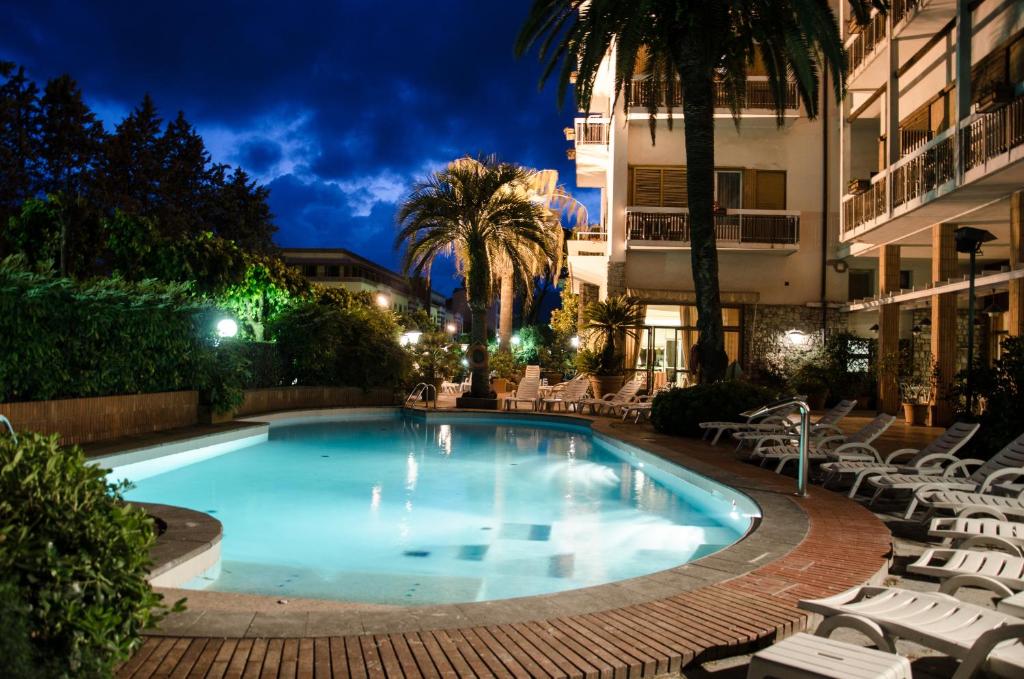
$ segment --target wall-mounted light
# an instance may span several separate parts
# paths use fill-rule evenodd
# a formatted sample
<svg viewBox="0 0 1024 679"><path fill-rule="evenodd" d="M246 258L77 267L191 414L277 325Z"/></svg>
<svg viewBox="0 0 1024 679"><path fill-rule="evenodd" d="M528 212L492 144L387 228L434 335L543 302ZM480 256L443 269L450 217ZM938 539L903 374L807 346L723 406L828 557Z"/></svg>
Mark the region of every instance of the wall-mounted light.
<svg viewBox="0 0 1024 679"><path fill-rule="evenodd" d="M383 293L378 293L376 297L376 302L379 307L386 308L390 306L390 301L387 295Z"/></svg>
<svg viewBox="0 0 1024 679"><path fill-rule="evenodd" d="M809 340L809 336L805 333L796 329L791 329L784 334L784 337L787 343L794 347L805 347Z"/></svg>
<svg viewBox="0 0 1024 679"><path fill-rule="evenodd" d="M879 330L879 326L878 324L874 324L868 329L873 332L878 332Z"/></svg>

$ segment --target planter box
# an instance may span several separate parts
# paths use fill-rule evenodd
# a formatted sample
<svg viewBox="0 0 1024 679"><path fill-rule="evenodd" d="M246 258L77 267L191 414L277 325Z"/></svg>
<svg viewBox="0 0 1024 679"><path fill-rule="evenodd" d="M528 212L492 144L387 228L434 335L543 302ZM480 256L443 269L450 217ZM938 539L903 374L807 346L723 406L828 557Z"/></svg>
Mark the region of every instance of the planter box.
<svg viewBox="0 0 1024 679"><path fill-rule="evenodd" d="M11 420L16 430L37 432L47 434L58 433L63 445L91 443L193 425L198 422L198 394L195 390L144 394L123 395L28 402L0 403L0 412Z"/></svg>

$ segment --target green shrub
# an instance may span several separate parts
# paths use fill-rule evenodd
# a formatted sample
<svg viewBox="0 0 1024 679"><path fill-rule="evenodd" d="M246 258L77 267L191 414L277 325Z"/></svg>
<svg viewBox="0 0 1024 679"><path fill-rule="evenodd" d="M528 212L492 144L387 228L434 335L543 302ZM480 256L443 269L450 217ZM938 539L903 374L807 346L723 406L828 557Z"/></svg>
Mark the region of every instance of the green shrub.
<svg viewBox="0 0 1024 679"><path fill-rule="evenodd" d="M285 375L284 366L280 350L277 344L272 342L243 342L236 343L237 350L243 353L248 362L249 366L243 385L245 389L252 389L276 387L284 385Z"/></svg>
<svg viewBox="0 0 1024 679"><path fill-rule="evenodd" d="M503 350L496 350L489 353L488 362L489 368L493 377L511 380L517 380L521 374L523 366L512 352Z"/></svg>
<svg viewBox="0 0 1024 679"><path fill-rule="evenodd" d="M45 659L48 668L35 676L90 677L110 675L117 664L128 658L141 641L140 632L162 616L161 597L153 592L146 579L150 564L148 552L155 539L152 520L140 509L127 504L121 498L122 487L107 483L104 470L86 464L84 454L78 448L62 449L55 438L23 433L18 444L8 437L0 438L0 571L12 586L5 595L14 610L4 614L18 619L19 609L27 626L34 659ZM5 626L3 633L9 635L12 629Z"/></svg>
<svg viewBox="0 0 1024 679"><path fill-rule="evenodd" d="M651 421L657 431L674 435L697 437L703 435L698 423L706 421L741 421L740 413L776 400L778 394L766 388L742 381L727 381L700 385L682 389L672 389L655 397L652 408Z"/></svg>
<svg viewBox="0 0 1024 679"><path fill-rule="evenodd" d="M394 388L403 384L408 375L410 362L407 353L398 343L398 328L392 314L377 307L361 297L345 294L341 291L329 290L311 300L302 300L287 308L269 324L270 335L278 342L283 360L286 384L326 386L357 386L366 389L378 387Z"/></svg>
<svg viewBox="0 0 1024 679"><path fill-rule="evenodd" d="M959 415L965 419L976 419L981 425L977 435L971 440L971 457L987 459L1024 432L1024 421L1020 415L1024 404L1024 337L1011 337L1003 340L1001 357L992 366L975 368L972 384L976 402L983 404L984 408L979 417L969 412L967 407L966 372L958 373L951 395L957 400Z"/></svg>

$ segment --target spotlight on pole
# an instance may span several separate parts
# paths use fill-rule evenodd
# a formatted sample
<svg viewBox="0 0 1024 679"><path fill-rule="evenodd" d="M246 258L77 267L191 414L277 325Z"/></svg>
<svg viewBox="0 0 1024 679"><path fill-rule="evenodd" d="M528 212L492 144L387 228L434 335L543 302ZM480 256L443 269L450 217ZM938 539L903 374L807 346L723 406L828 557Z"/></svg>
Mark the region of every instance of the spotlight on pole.
<svg viewBox="0 0 1024 679"><path fill-rule="evenodd" d="M968 300L968 318L972 320L967 324L968 328L967 357L967 375L966 386L968 411L973 413L974 407L973 375L974 369L974 338L975 294L976 257L984 243L995 240L996 236L987 231L972 227L959 227L954 232L955 245L957 252L969 254L970 262Z"/></svg>

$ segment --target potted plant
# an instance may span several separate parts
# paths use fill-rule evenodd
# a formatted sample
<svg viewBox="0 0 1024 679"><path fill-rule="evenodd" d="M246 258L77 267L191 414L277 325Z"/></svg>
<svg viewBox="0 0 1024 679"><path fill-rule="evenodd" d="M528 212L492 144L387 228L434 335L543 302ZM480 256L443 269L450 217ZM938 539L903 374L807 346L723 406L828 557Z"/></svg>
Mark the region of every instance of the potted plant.
<svg viewBox="0 0 1024 679"><path fill-rule="evenodd" d="M927 423L929 410L933 400L934 386L931 378L920 374L916 374L899 383L906 424L921 426Z"/></svg>
<svg viewBox="0 0 1024 679"><path fill-rule="evenodd" d="M806 395L808 406L814 410L824 409L829 390L829 384L827 370L814 362L808 361L797 369L789 381L790 389L795 393Z"/></svg>
<svg viewBox="0 0 1024 679"><path fill-rule="evenodd" d="M497 395L511 390L511 385L521 372L521 366L511 352L506 350L498 350L490 355L490 387Z"/></svg>
<svg viewBox="0 0 1024 679"><path fill-rule="evenodd" d="M625 364L624 345L627 337L637 338L645 320L644 305L635 299L624 296L617 296L589 304L585 309L583 330L591 339L595 349L579 352L577 367L589 377L594 395L599 398L608 393L613 393L622 387L625 379Z"/></svg>
<svg viewBox="0 0 1024 679"><path fill-rule="evenodd" d="M434 330L421 334L417 342L407 345L419 380L433 386L439 394L444 380L453 378L460 370L461 354L457 345L451 343L449 338L445 333Z"/></svg>

